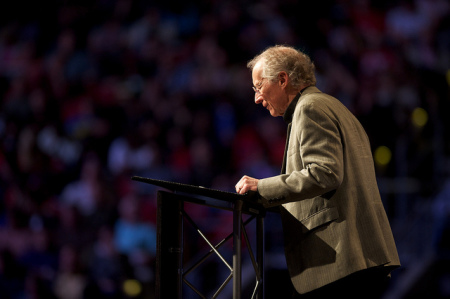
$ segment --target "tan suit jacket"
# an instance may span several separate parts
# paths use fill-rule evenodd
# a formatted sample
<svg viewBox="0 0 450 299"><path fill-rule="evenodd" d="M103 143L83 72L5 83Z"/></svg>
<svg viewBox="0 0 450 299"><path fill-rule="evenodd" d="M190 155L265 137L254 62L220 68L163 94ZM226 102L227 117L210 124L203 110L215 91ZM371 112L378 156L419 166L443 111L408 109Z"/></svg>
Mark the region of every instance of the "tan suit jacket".
<svg viewBox="0 0 450 299"><path fill-rule="evenodd" d="M281 175L259 180L258 189L265 207L280 206L284 233L285 251L288 269L294 286L299 293L305 293L335 281L357 271L373 267L383 266L390 270L400 265L399 259L392 233L380 196L376 180L373 159L368 138L359 121L341 102L312 86L304 90L297 103L293 103L287 111L293 110L292 121L289 125L290 131L286 145L285 160Z"/></svg>

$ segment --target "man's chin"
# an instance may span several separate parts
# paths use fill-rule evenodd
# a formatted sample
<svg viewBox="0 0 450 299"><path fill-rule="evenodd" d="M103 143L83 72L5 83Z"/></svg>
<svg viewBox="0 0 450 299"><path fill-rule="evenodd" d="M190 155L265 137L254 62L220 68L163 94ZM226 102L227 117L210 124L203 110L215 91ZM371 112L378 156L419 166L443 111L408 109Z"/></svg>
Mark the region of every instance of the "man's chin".
<svg viewBox="0 0 450 299"><path fill-rule="evenodd" d="M279 114L277 114L276 111L275 111L271 109L270 108L269 112L272 117L277 117L281 115Z"/></svg>

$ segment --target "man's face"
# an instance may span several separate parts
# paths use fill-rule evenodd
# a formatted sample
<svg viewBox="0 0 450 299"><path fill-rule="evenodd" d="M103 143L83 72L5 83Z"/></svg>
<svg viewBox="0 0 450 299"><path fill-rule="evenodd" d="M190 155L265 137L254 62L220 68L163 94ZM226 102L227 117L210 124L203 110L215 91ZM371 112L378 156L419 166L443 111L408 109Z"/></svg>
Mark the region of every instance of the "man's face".
<svg viewBox="0 0 450 299"><path fill-rule="evenodd" d="M265 108L269 110L270 114L274 117L278 116L282 116L286 110L289 104L289 100L285 90L284 83L280 80L276 82L271 82L266 78L262 78L263 65L262 61L258 61L254 67L252 73L252 77L255 93L255 104L262 104Z"/></svg>

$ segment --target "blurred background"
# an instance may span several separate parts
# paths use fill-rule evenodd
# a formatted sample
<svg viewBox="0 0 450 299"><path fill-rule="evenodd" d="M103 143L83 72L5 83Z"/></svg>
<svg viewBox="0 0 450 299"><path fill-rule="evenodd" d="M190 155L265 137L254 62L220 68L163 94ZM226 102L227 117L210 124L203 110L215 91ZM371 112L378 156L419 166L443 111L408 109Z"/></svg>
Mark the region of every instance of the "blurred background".
<svg viewBox="0 0 450 299"><path fill-rule="evenodd" d="M286 127L281 118L272 118L262 107L254 105L251 76L245 63L267 47L277 44L289 44L308 53L316 64L318 88L342 101L361 121L371 140L380 191L398 246L402 267L394 272L385 298L450 298L450 98L450 3L446 0L404 0L379 1L361 0L307 1L281 0L252 1L96 0L33 1L15 0L0 3L0 297L9 299L36 298L154 298L156 238L156 188L129 180L135 175L199 185L230 191L243 174L260 178L279 174L283 154ZM268 215L266 221L266 298L282 298L289 292L279 220L276 215ZM232 220L229 212L199 207L187 207L213 240L223 238ZM218 287L227 270L213 258L189 278L193 284L210 292ZM187 255L207 249L206 243L186 228ZM225 257L231 251L230 245L223 248ZM198 298L187 290L185 298ZM246 269L242 283L247 286Z"/></svg>

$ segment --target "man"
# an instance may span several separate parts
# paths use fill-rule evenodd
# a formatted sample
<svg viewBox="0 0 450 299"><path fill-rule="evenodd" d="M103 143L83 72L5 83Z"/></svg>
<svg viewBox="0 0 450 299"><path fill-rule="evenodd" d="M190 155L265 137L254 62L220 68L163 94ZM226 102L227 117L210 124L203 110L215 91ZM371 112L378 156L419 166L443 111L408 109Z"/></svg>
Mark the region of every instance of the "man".
<svg viewBox="0 0 450 299"><path fill-rule="evenodd" d="M391 271L400 264L392 233L378 190L369 140L362 126L356 118L345 106L332 96L322 93L315 85L314 65L307 55L290 47L276 46L267 49L248 63L252 73L256 104L262 104L274 117L282 115L289 127L281 175L260 179L244 176L236 185L236 192L243 194L251 190L259 193L263 205L268 208L280 207L285 243L285 252L289 273L298 298L317 298L340 295L351 298L376 298L380 296Z"/></svg>

